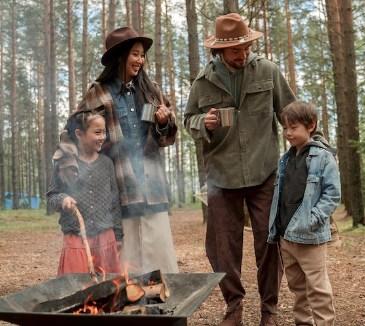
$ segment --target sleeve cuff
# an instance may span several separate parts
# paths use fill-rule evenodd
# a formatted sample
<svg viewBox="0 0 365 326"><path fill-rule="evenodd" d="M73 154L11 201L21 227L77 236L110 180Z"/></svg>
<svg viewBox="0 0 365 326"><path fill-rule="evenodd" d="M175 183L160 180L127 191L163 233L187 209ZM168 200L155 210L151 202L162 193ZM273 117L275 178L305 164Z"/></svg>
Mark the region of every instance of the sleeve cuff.
<svg viewBox="0 0 365 326"><path fill-rule="evenodd" d="M159 132L163 136L167 136L168 134L171 123L171 120L169 116L168 119L167 123L165 127L161 128L159 122L157 128Z"/></svg>

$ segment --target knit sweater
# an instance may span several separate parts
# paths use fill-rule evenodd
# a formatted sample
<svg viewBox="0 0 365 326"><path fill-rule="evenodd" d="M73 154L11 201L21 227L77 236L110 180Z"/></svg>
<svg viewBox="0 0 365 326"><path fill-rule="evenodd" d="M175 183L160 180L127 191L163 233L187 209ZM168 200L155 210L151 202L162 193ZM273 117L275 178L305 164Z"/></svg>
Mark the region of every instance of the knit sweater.
<svg viewBox="0 0 365 326"><path fill-rule="evenodd" d="M96 160L90 163L77 159L79 170L77 183L73 186L68 186L62 183L59 177L59 168L54 169L47 195L47 202L52 208L61 213L59 223L64 234L80 234L80 229L78 219L73 213L67 212L62 210L62 203L65 198L69 196L76 200L78 208L84 219L87 236L92 237L99 233L108 229L113 228L117 241L121 241L123 236L123 230L121 208L113 163L107 156L100 154Z"/></svg>

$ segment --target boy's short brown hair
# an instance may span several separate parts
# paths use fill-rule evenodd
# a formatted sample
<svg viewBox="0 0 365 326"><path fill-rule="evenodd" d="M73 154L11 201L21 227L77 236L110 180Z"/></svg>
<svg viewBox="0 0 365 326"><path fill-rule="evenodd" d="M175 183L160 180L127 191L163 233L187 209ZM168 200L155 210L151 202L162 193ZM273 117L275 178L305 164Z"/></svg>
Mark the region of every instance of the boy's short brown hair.
<svg viewBox="0 0 365 326"><path fill-rule="evenodd" d="M314 123L315 127L311 134L315 132L317 127L318 115L316 110L313 104L299 101L295 102L292 102L284 108L282 112L281 117L282 122L286 121L289 123L300 123L304 124L307 129Z"/></svg>

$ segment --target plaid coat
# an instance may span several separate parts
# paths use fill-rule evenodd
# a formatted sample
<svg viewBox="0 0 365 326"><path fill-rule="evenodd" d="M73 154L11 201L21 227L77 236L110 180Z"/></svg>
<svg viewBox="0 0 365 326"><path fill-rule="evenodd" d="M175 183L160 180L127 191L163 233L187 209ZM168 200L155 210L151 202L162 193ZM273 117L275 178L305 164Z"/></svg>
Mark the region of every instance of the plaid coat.
<svg viewBox="0 0 365 326"><path fill-rule="evenodd" d="M108 137L103 146L102 152L108 156L113 160L119 189L122 206L137 203L144 202L142 194L128 156L128 152L114 104L113 100L108 90L107 85L94 82L77 108L77 110L94 109L103 113L106 120L106 125L108 132ZM174 144L177 130L173 108L170 105L171 113L171 118L169 132L167 136L162 136L157 127L151 124L148 130L148 134L144 152L145 189L148 204L153 204L168 203L167 186L166 176L159 153L159 148ZM65 129L61 134L57 150L53 158L54 162L61 168L72 166L77 168L77 164L75 156L77 155L77 147L69 138ZM165 100L167 106L170 104Z"/></svg>

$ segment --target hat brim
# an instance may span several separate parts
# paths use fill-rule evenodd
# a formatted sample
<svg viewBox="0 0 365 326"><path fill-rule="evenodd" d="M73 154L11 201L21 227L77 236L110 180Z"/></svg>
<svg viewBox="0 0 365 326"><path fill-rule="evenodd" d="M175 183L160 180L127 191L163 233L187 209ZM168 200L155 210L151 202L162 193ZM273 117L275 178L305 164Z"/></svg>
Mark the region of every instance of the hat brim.
<svg viewBox="0 0 365 326"><path fill-rule="evenodd" d="M111 57L113 57L118 50L124 45L131 42L136 42L138 41L142 43L145 51L146 52L149 50L153 43L153 40L149 38L145 37L137 37L133 38L130 38L126 40L116 44L105 52L102 57L101 60L102 65L106 65Z"/></svg>
<svg viewBox="0 0 365 326"><path fill-rule="evenodd" d="M264 33L256 31L253 31L252 35L246 39L242 39L237 41L233 41L221 42L223 41L218 42L214 42L215 38L215 34L211 36L203 42L204 47L214 49L226 48L243 44L253 41L262 37Z"/></svg>

